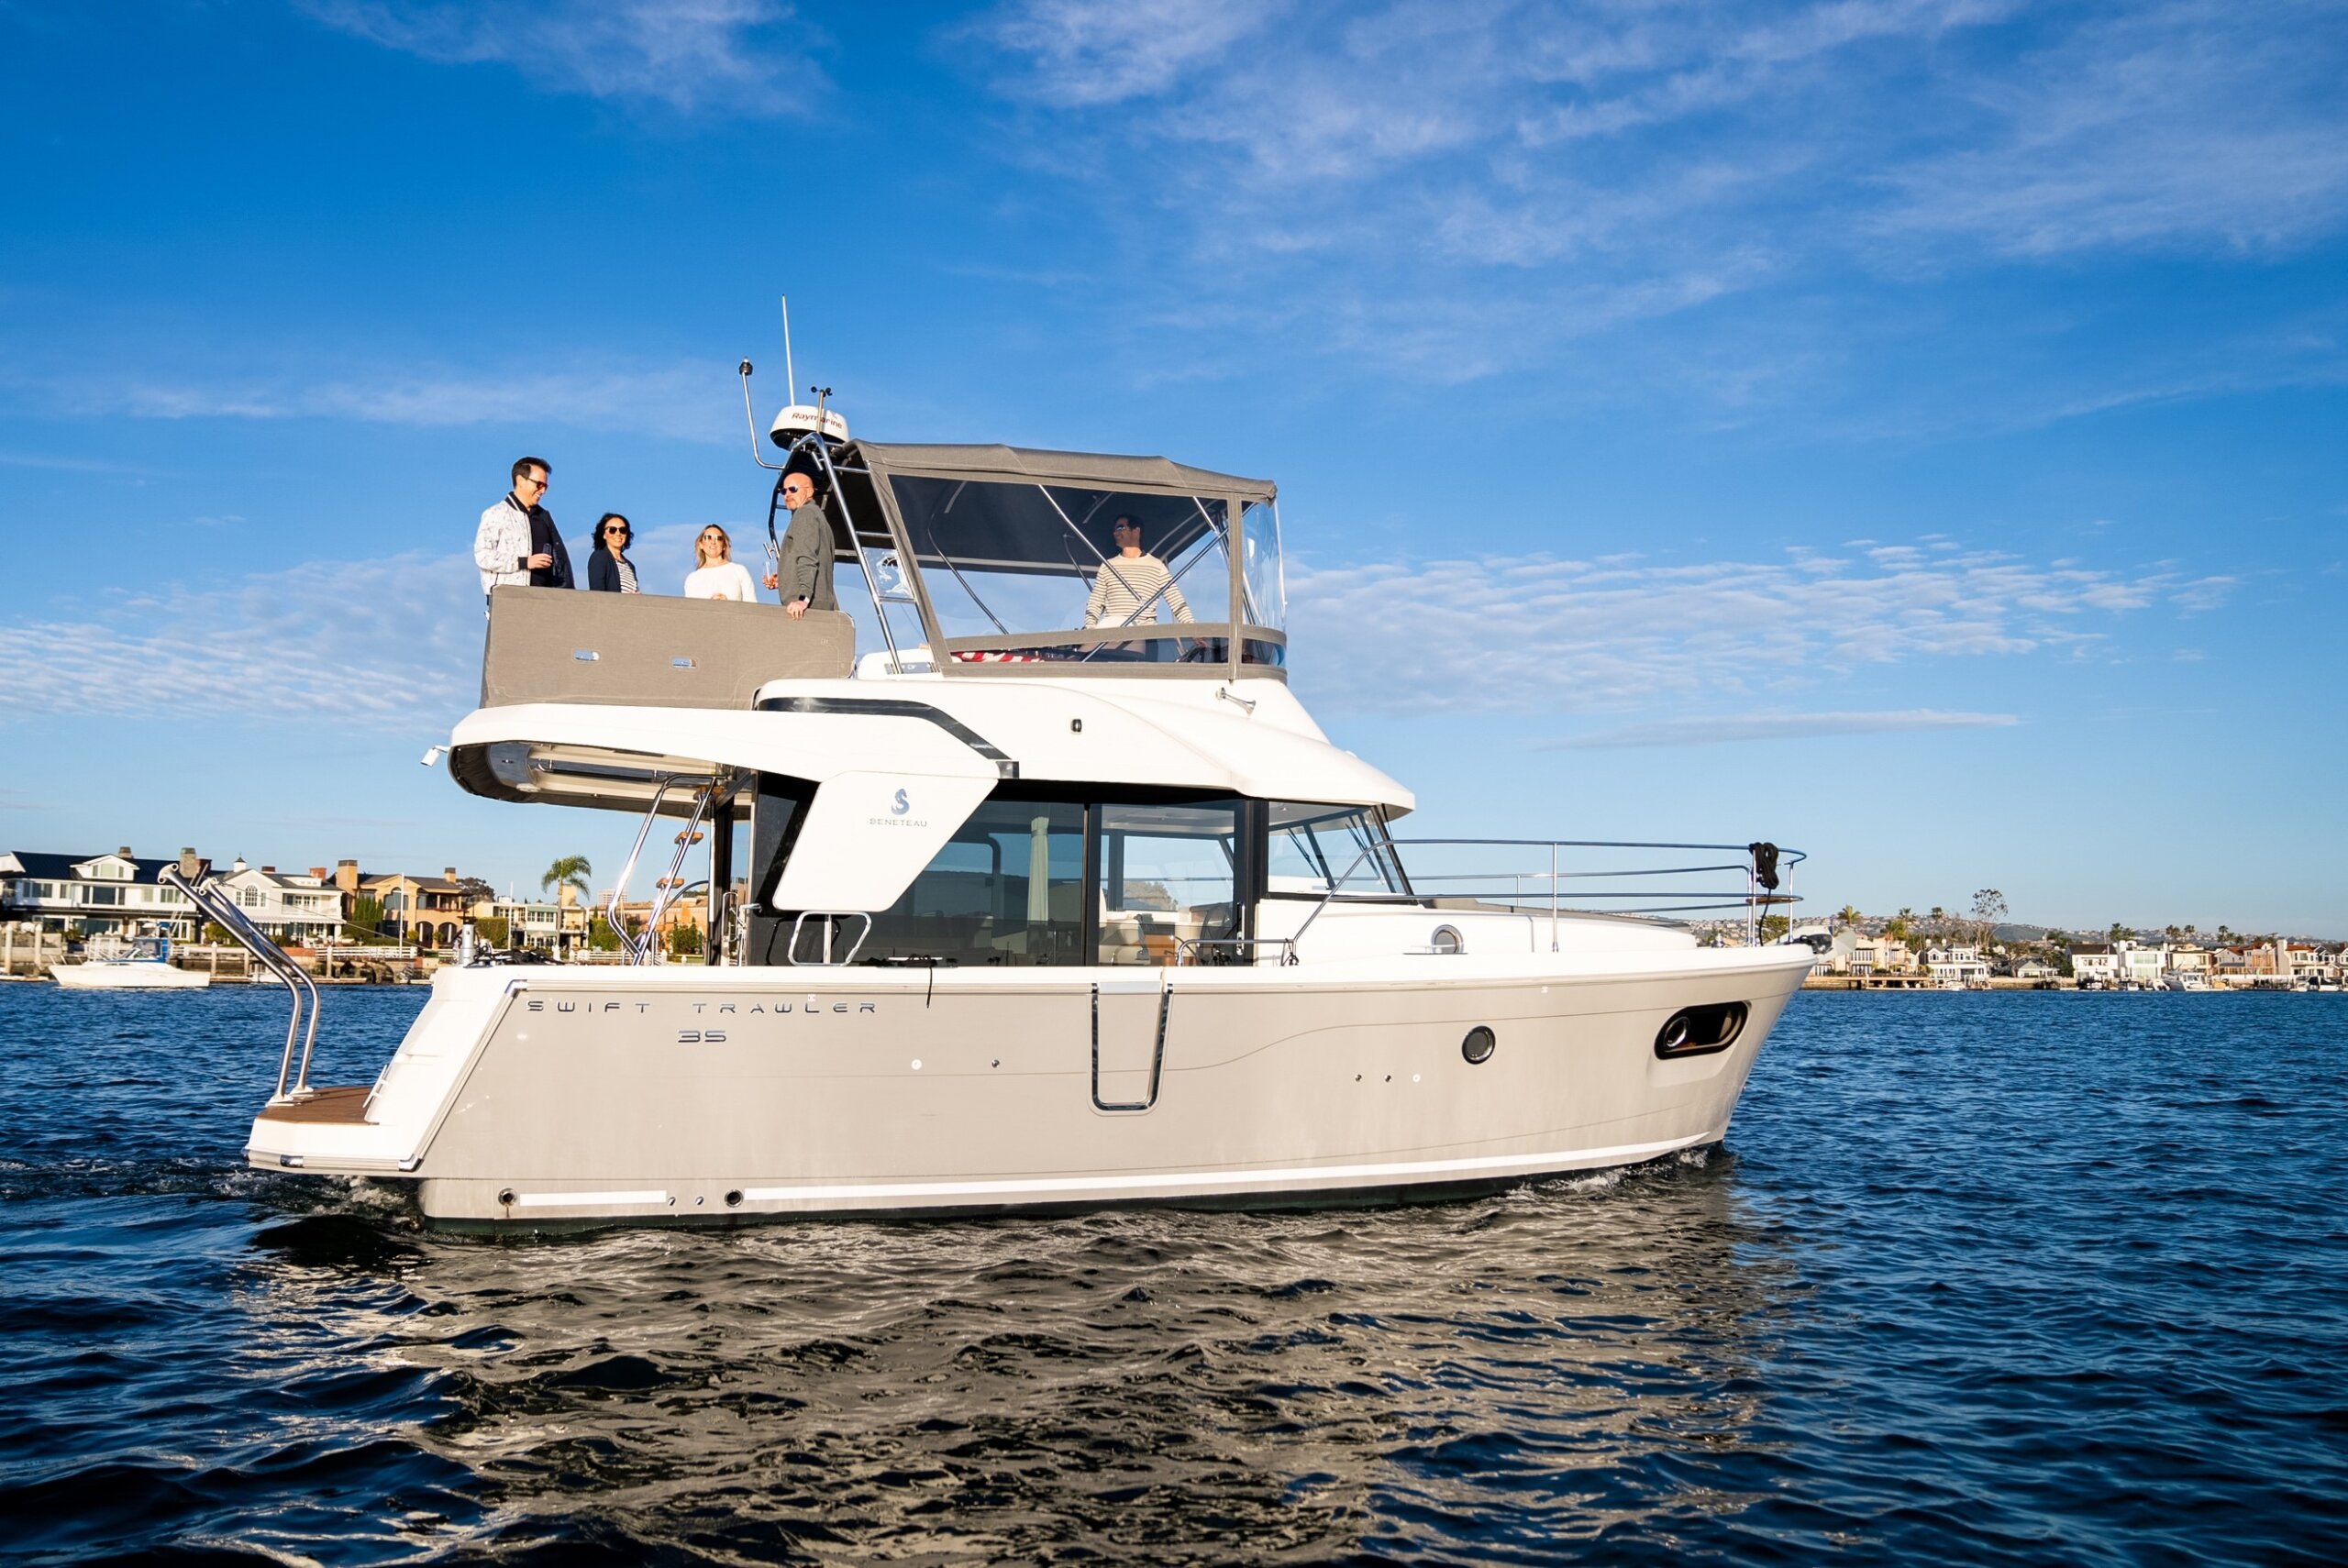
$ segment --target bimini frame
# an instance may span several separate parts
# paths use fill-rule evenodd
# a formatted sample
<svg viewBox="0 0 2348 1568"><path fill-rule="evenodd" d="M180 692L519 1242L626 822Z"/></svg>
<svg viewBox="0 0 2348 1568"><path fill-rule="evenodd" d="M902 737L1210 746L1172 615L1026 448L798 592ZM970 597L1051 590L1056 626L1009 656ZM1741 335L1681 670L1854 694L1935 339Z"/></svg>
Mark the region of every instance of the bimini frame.
<svg viewBox="0 0 2348 1568"><path fill-rule="evenodd" d="M1282 631L1250 622L1246 568L1247 507L1277 508L1277 488L1270 482L1192 469L1162 459L991 447L925 446L843 441L809 430L785 445L785 473L796 458L817 466L827 483L828 505L838 507L833 549L837 562L842 530L864 580L894 672L904 668L903 655L866 552L868 540L895 552L937 670L952 678L1067 677L1073 672L1068 663L1028 665L960 660L954 655L1022 649L1042 646L1096 648L1135 640L1133 625L947 636L928 590L925 555L936 558L959 578L958 569L935 544L925 552L914 541L890 480L903 477L1035 486L1047 494L1055 483L1191 500L1225 551L1230 622L1186 624L1185 638L1224 638L1227 657L1213 664L1119 666L1120 678L1286 679L1281 666L1247 663L1244 655L1249 642L1286 646ZM867 481L877 519L859 516L842 475ZM778 477L770 508L770 538L782 483ZM1101 556L1096 545L1062 514L1072 534ZM1203 502L1219 502L1225 520L1217 525Z"/></svg>

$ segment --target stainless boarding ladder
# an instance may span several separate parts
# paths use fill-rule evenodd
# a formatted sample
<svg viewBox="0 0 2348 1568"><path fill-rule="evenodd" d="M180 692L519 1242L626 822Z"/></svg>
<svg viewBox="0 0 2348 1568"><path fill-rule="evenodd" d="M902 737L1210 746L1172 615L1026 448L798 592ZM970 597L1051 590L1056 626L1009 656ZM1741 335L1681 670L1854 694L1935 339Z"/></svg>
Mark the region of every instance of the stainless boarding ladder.
<svg viewBox="0 0 2348 1568"><path fill-rule="evenodd" d="M688 781L672 775L656 776L654 792L637 837L606 905L605 919L632 966L657 961L659 923L684 892L683 866L710 805L725 788L715 778L697 787L694 806L677 844L667 875L658 882L641 938L630 935L621 911L626 888L632 878L643 848L671 787Z"/></svg>
<svg viewBox="0 0 2348 1568"><path fill-rule="evenodd" d="M317 1026L320 999L314 981L305 971L264 934L235 903L217 889L183 876L174 866L162 868L161 878L165 884L177 888L200 912L225 930L289 990L294 1005L272 1104L303 1100L314 1094L307 1082ZM301 1044L298 1072L294 1068L294 1049L297 1039Z"/></svg>

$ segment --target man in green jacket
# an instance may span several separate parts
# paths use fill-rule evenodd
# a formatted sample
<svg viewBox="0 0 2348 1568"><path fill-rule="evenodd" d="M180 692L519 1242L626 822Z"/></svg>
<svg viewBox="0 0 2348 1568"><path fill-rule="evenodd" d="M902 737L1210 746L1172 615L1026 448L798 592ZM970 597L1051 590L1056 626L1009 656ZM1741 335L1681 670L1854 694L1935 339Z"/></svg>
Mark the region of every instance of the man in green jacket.
<svg viewBox="0 0 2348 1568"><path fill-rule="evenodd" d="M782 481L782 497L790 511L790 522L780 544L779 572L767 575L764 586L779 591L786 612L796 620L809 610L836 611L838 607L833 585L834 532L826 513L815 500L813 478L803 472L792 472Z"/></svg>

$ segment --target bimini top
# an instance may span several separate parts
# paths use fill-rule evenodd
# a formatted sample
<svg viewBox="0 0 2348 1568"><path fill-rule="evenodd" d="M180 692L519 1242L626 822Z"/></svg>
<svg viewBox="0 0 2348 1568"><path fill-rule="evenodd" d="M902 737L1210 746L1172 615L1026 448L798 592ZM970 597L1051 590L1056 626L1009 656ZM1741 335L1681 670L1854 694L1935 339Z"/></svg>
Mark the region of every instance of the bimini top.
<svg viewBox="0 0 2348 1568"><path fill-rule="evenodd" d="M959 674L1012 675L1102 673L1114 665L1175 677L1285 679L1284 591L1275 483L1180 464L1162 457L1087 453L987 444L831 443L803 433L789 441L791 468L815 475L834 530L835 561L858 574L892 649L919 646ZM846 605L855 595L835 577ZM1124 557L1129 547L1150 559Z"/></svg>
<svg viewBox="0 0 2348 1568"><path fill-rule="evenodd" d="M849 449L892 472L973 478L1019 479L1126 491L1154 489L1181 494L1236 496L1246 502L1276 500L1277 487L1269 480L1222 474L1154 456L1130 456L1015 447L1000 444L925 444L858 442Z"/></svg>

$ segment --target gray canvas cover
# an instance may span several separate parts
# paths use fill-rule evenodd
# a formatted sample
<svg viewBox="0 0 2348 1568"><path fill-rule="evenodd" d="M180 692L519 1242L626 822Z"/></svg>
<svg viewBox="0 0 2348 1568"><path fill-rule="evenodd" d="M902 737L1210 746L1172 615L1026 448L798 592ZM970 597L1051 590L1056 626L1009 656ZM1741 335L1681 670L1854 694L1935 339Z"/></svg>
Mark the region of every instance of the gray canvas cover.
<svg viewBox="0 0 2348 1568"><path fill-rule="evenodd" d="M845 613L814 611L795 621L779 605L501 585L492 595L481 704L484 707L536 702L748 709L761 684L778 679L845 679L853 671L854 625Z"/></svg>
<svg viewBox="0 0 2348 1568"><path fill-rule="evenodd" d="M874 468L896 473L922 473L975 480L991 479L1066 484L1117 491L1155 491L1198 496L1236 495L1246 502L1276 499L1276 487L1270 480L1233 476L1176 463L1163 457L1083 453L1016 447L997 444L884 444L862 442L856 448Z"/></svg>

